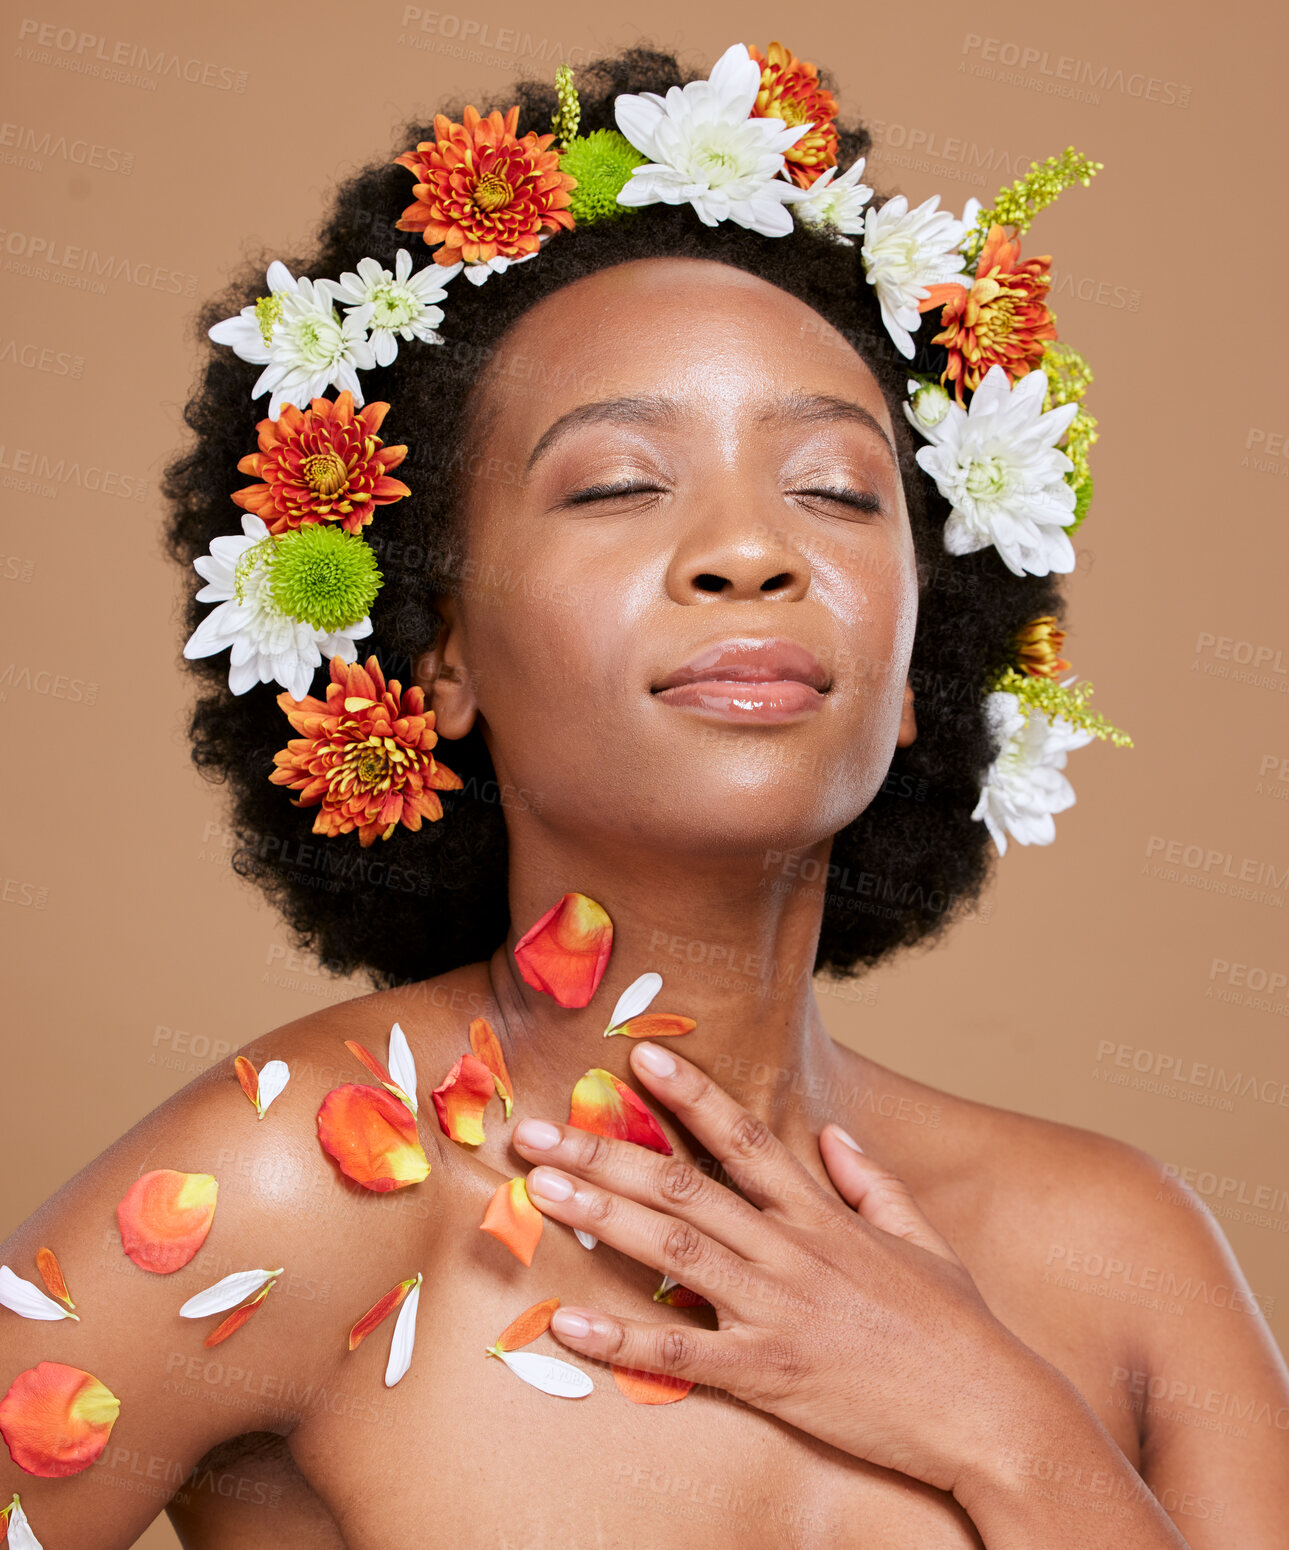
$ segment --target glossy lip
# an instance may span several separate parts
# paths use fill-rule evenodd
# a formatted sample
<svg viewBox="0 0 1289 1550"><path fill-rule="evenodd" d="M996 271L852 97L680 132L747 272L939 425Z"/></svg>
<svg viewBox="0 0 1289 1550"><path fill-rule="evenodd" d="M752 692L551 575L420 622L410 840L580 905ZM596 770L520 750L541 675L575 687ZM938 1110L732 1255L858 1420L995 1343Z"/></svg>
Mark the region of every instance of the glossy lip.
<svg viewBox="0 0 1289 1550"><path fill-rule="evenodd" d="M682 666L655 683L651 692L667 704L695 709L727 719L740 721L779 722L820 707L832 683L816 656L798 642L785 638L731 638L702 648Z"/></svg>

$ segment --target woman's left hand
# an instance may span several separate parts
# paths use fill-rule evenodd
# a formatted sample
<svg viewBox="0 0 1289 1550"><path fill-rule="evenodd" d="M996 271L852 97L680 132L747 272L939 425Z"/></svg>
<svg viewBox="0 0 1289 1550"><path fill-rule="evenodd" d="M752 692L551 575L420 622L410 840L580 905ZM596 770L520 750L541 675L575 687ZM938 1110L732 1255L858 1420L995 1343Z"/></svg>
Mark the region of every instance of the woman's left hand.
<svg viewBox="0 0 1289 1550"><path fill-rule="evenodd" d="M949 1491L981 1450L983 1428L996 1437L1002 1414L1017 1414L1017 1383L1043 1387L1046 1364L993 1316L953 1248L927 1221L902 1181L842 1140L839 1126L821 1132L820 1152L837 1194L824 1187L768 1129L694 1065L676 1054L672 1074L654 1074L646 1063L657 1044L632 1048L633 1071L725 1169L746 1199L683 1160L566 1125L555 1125L556 1143L543 1149L523 1139L533 1121L521 1121L513 1137L517 1150L537 1164L526 1180L531 1199L545 1213L660 1271L712 1302L720 1328L628 1318L588 1308L560 1307L551 1330L572 1349L615 1365L664 1374L721 1389L855 1456ZM552 1173L573 1187L565 1200L539 1192ZM587 1320L587 1333L573 1333L574 1314Z"/></svg>

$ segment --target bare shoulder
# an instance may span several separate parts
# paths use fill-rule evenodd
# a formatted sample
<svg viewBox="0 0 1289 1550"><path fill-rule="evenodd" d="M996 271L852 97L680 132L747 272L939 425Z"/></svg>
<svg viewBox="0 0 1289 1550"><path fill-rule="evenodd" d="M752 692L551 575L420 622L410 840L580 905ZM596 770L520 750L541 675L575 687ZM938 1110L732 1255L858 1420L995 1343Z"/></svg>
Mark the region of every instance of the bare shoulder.
<svg viewBox="0 0 1289 1550"><path fill-rule="evenodd" d="M91 1550L131 1543L214 1447L230 1438L261 1431L287 1437L322 1403L334 1408L337 1384L353 1404L367 1402L347 1367L349 1328L425 1255L438 1221L433 1190L421 1185L377 1192L346 1176L320 1142L317 1110L338 1085L376 1081L344 1044L352 1038L385 1061L391 1025L402 1016L414 1045L429 1054L461 1043L461 1013L431 983L322 1009L255 1037L162 1103L58 1189L0 1244L0 1260L40 1298L42 1249L55 1253L75 1308L74 1318L0 1310L0 1395L8 1395L0 1422L9 1450L0 1449L0 1500L16 1490L45 1543L77 1543ZM93 1379L116 1404L107 1429L75 1444L102 1452L55 1458L68 1442L37 1431L13 1452L35 1396L56 1372L71 1385ZM190 1298L236 1272L276 1272L271 1289L251 1316L224 1339L207 1345L228 1309L194 1319L179 1312ZM290 1079L260 1117L236 1077L236 1055L245 1055L259 1072L272 1059L286 1062ZM442 1154L439 1131L421 1108L418 1139L432 1171Z"/></svg>
<svg viewBox="0 0 1289 1550"><path fill-rule="evenodd" d="M1070 1377L1127 1449L1115 1419L1132 1424L1144 1476L1195 1546L1235 1542L1209 1536L1242 1528L1249 1543L1277 1542L1289 1528L1289 1487L1268 1490L1267 1479L1289 1480L1289 1371L1266 1322L1271 1299L1252 1290L1221 1228L1200 1197L1160 1160L1136 1146L1089 1130L963 1099L870 1065L870 1084L898 1097L867 1131L878 1159L903 1177L930 1219L951 1240L997 1317ZM917 1115L934 1115L936 1124L917 1123Z"/></svg>
<svg viewBox="0 0 1289 1550"><path fill-rule="evenodd" d="M1040 1266L1047 1286L1103 1287L1096 1299L1150 1315L1188 1298L1253 1313L1258 1305L1218 1224L1202 1202L1164 1162L1133 1144L1083 1128L963 1098L875 1066L879 1083L904 1096L903 1113L934 1116L934 1125L885 1120L878 1142L929 1212L941 1216L961 1242Z"/></svg>

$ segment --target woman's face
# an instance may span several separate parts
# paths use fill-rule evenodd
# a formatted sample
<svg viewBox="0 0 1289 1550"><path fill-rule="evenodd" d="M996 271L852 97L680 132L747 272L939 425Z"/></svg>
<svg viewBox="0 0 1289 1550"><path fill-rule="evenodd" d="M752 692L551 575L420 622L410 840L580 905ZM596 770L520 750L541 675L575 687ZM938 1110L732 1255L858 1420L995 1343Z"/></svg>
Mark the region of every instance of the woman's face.
<svg viewBox="0 0 1289 1550"><path fill-rule="evenodd" d="M806 304L751 274L713 261L659 257L620 265L574 282L538 303L504 337L480 396L482 435L471 456L464 557L455 596L437 600L448 626L440 650L461 681L434 686L440 733L460 737L477 714L500 781L527 792L547 825L681 852L749 852L812 844L836 832L864 809L883 781L895 746L916 734L905 690L916 616L915 556L887 407L876 379L848 342ZM681 670L690 687L662 687Z"/></svg>

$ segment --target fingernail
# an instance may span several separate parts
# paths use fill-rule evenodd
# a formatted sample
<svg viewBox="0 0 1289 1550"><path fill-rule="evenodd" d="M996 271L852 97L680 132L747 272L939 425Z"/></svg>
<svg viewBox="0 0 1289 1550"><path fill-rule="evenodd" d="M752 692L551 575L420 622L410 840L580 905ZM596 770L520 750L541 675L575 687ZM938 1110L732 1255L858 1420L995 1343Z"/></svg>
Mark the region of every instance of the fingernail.
<svg viewBox="0 0 1289 1550"><path fill-rule="evenodd" d="M854 1150L862 1154L863 1150L850 1134L840 1126L833 1123L832 1127L836 1135Z"/></svg>
<svg viewBox="0 0 1289 1550"><path fill-rule="evenodd" d="M567 1310L559 1309L552 1315L551 1326L557 1333L573 1337L583 1337L589 1333L590 1327L588 1320L581 1315Z"/></svg>
<svg viewBox="0 0 1289 1550"><path fill-rule="evenodd" d="M540 1195L552 1200L566 1200L573 1192L574 1185L567 1177L551 1169L540 1167L528 1173L528 1187L535 1190Z"/></svg>
<svg viewBox="0 0 1289 1550"><path fill-rule="evenodd" d="M525 1118L517 1126L514 1133L515 1140L533 1149L543 1150L553 1148L561 1139L560 1131L553 1124L537 1119Z"/></svg>
<svg viewBox="0 0 1289 1550"><path fill-rule="evenodd" d="M647 1043L636 1046L636 1054L641 1064L653 1074L666 1077L670 1075L677 1069L673 1058L663 1050L652 1044Z"/></svg>

